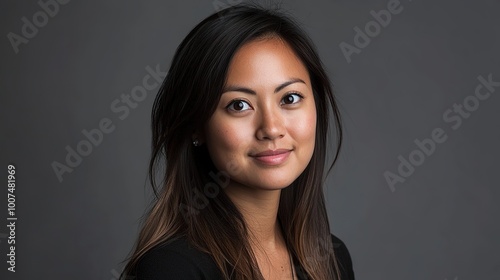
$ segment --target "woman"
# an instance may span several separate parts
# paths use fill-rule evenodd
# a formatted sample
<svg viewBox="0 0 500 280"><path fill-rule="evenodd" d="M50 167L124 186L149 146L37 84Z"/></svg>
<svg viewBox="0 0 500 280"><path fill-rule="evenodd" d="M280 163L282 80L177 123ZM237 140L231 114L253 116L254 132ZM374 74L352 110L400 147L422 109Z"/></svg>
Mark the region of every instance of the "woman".
<svg viewBox="0 0 500 280"><path fill-rule="evenodd" d="M157 198L149 211L132 255L121 278L132 276L140 279L354 279L351 260L345 244L330 233L322 189L330 108L332 110L337 132L337 158L342 138L340 118L330 85L314 47L302 30L284 15L253 6L239 5L221 11L205 19L194 28L178 47L166 78L155 101L152 114L153 150L150 165L150 178L155 186L155 171L163 158L165 177L156 193Z"/></svg>

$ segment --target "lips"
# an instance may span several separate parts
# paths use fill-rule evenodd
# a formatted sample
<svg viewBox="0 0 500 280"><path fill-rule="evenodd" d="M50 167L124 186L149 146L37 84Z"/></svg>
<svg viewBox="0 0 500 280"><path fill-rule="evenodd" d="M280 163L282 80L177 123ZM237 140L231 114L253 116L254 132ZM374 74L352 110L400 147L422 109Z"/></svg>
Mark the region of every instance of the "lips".
<svg viewBox="0 0 500 280"><path fill-rule="evenodd" d="M291 150L285 149L280 149L276 150L269 150L258 153L252 156L255 160L261 164L273 166L271 165L279 165L285 162L291 152Z"/></svg>

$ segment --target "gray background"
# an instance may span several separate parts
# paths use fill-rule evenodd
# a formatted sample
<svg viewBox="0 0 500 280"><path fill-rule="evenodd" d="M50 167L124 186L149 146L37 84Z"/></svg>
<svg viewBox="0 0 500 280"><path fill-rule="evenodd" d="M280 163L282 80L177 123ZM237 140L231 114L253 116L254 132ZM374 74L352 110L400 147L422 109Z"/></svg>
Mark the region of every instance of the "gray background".
<svg viewBox="0 0 500 280"><path fill-rule="evenodd" d="M433 280L500 279L499 177L500 137L498 126L500 98L499 86L455 131L443 118L444 112L474 93L480 75L486 77L491 73L494 81L500 81L499 1L401 1L401 11L348 63L338 46L342 42L353 44L356 25L362 29L373 18L369 11L387 9L388 0L366 1L318 1L284 1L283 7L299 20L315 42L340 100L346 130L345 145L339 163L327 179L327 203L333 232L345 241L352 255L357 279L429 279ZM36 1L4 1L0 4L1 22L1 160L5 182L7 164L15 164L17 169L16 274L8 273L6 262L7 246L5 225L0 227L1 279L115 279L136 237L140 218L151 196L146 178L150 146L149 117L155 89L122 120L110 108L110 103L142 82L147 66L165 71L178 44L195 24L216 10L212 1L71 1L60 8L27 44L21 44L17 55L6 35L11 32L21 35L22 17L32 18L41 8ZM448 138L404 181L391 190L383 175L387 171L397 173L400 155L407 158L416 147L414 140L429 138L434 128L443 128ZM60 183L50 164L55 161L64 163L68 145L74 149L85 137L81 131L95 129L102 118L109 118L115 127L71 173L65 173ZM2 224L6 223L7 194L6 183L2 183L1 194Z"/></svg>

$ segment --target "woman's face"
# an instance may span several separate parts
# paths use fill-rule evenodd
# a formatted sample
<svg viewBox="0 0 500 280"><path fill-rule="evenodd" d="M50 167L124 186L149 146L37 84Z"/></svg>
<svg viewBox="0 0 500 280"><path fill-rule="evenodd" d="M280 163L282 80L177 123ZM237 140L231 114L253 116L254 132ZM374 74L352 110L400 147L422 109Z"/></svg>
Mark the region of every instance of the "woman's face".
<svg viewBox="0 0 500 280"><path fill-rule="evenodd" d="M217 168L228 173L231 180L228 187L245 187L270 190L281 189L290 185L304 170L310 161L314 150L316 126L316 109L310 79L306 68L292 50L285 42L275 38L251 41L241 47L235 54L229 66L226 85L217 107L206 126L203 137L212 160Z"/></svg>

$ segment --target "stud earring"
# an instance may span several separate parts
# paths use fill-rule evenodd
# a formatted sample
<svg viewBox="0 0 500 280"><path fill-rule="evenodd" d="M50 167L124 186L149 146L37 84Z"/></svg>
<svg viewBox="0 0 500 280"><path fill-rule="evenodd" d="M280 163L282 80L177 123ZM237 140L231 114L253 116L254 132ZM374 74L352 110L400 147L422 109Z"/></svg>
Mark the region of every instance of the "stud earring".
<svg viewBox="0 0 500 280"><path fill-rule="evenodd" d="M195 147L198 147L199 145L199 141L200 140L196 139L192 142Z"/></svg>

